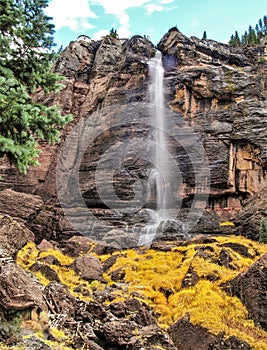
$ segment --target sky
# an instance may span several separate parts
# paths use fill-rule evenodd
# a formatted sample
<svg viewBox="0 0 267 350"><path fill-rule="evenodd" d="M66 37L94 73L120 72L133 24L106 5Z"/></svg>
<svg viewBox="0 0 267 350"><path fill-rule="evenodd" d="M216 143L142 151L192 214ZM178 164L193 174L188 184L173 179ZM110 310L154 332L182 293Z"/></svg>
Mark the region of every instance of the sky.
<svg viewBox="0 0 267 350"><path fill-rule="evenodd" d="M52 22L55 26L54 38L58 48L61 46L66 47L70 41L76 40L79 35L86 35L96 40L109 33L112 28L116 29L120 38L129 38L134 35L146 35L156 45L166 32L175 25L186 36L197 36L201 39L205 30L209 39L227 43L236 29L241 37L250 24L254 28L260 18L267 14L267 0L49 0L49 5L45 10L46 14L53 18Z"/></svg>

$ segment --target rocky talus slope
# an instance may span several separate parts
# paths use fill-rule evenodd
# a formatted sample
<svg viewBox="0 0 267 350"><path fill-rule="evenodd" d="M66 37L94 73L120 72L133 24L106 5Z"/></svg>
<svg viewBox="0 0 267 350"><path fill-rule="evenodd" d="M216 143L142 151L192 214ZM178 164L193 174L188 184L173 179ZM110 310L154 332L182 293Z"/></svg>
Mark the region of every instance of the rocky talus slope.
<svg viewBox="0 0 267 350"><path fill-rule="evenodd" d="M221 237L217 236L199 235L189 241L163 242L154 243L151 248L144 248L120 250L102 244L98 244L85 237L75 236L68 240L60 243L43 240L39 245L30 242L16 253L16 262L11 259L1 259L0 284L0 301L2 321L8 316L8 322L2 322L0 328L0 339L4 350L16 345L23 349L63 350L78 349L115 350L132 349L207 350L211 349L226 350L266 349L267 337L267 328L266 317L267 251L266 246L237 236ZM16 326L18 312L22 317L21 332ZM10 221L10 227L16 223Z"/></svg>

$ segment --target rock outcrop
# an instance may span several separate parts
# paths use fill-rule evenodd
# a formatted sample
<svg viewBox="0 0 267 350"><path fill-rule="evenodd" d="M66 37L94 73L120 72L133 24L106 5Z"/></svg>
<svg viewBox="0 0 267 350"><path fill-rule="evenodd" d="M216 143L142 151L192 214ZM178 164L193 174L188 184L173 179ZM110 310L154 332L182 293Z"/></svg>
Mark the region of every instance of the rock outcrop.
<svg viewBox="0 0 267 350"><path fill-rule="evenodd" d="M232 280L225 284L224 285L225 290L230 294L239 297L247 308L250 317L254 320L255 324L259 325L267 331L267 306L266 302L267 298L267 254L266 254L255 263L246 271L237 276Z"/></svg>
<svg viewBox="0 0 267 350"><path fill-rule="evenodd" d="M185 315L171 326L168 331L170 334L172 339L179 350L208 350L212 349L225 350L231 349L240 350L248 350L252 349L247 343L241 340L234 336L225 339L223 334L214 335L206 329L204 327L190 323L190 315Z"/></svg>
<svg viewBox="0 0 267 350"><path fill-rule="evenodd" d="M11 188L16 191L40 196L44 204L34 219L31 227L40 242L41 238L61 239L79 232L94 239L110 239L109 232L115 228L129 233L139 231L147 222L138 208L154 209L155 203L148 190L147 184L152 167L151 148L154 126L149 120L148 88L149 84L148 61L158 48L163 56L166 109L166 117L170 122L169 129L178 131L179 141L175 141L173 136L168 135L168 142L180 176L179 186L173 190L173 207L179 208L177 218L184 222L192 209L207 207L199 227L195 225L193 233L212 232L230 232L220 222L235 220L245 200L266 188L266 161L267 157L266 138L266 103L267 69L264 45L254 48L238 49L210 40L200 40L194 37L188 38L173 27L162 39L156 48L147 39L137 36L125 41L107 36L100 41L74 41L63 51L54 69L66 77L65 87L60 93L44 96L42 91L36 92L34 99L49 105L55 103L60 105L63 113L73 113L74 119L62 132L62 144L53 146L41 144L42 153L40 158L41 166L31 168L27 176L16 173L15 169L2 162L1 168L2 178L0 189ZM202 146L207 162L207 170L210 176L203 176L197 172L204 166L200 150ZM136 245L139 240L132 236L128 245ZM203 198L193 201L199 190ZM65 205L65 218L60 207ZM196 136L200 141L201 147L196 143ZM190 220L195 223L197 219L193 216ZM244 224L239 222L241 232ZM61 192L64 198L57 199ZM41 228L48 225L46 232ZM62 150L59 164L57 160ZM76 185L78 190L72 195ZM257 237L252 232L249 237ZM172 183L174 174L170 174Z"/></svg>
<svg viewBox="0 0 267 350"><path fill-rule="evenodd" d="M11 262L6 263L1 261L0 270L0 310L3 308L7 310L30 310L34 308L46 309L42 291L41 287L29 276L27 274L22 268Z"/></svg>
<svg viewBox="0 0 267 350"><path fill-rule="evenodd" d="M20 223L8 215L0 215L0 259L5 259L14 258L19 250L30 241L34 241L34 236L33 232L28 229L23 223Z"/></svg>
<svg viewBox="0 0 267 350"><path fill-rule="evenodd" d="M67 347L71 349L140 350L144 349L151 350L161 349L172 350L211 350L237 350L264 349L267 340L266 325L266 247L260 243L241 237L199 235L187 241L155 242L151 247L138 247L134 249L126 249L108 254L103 245L98 245L85 237L74 237L68 241L59 243L44 241L37 245L30 243L21 249L17 256L17 261L27 272L13 262L2 263L0 274L0 342L11 340L7 330L12 328L12 319L9 314L9 328L2 324L2 316L9 312L22 313L23 319L22 328L25 335L23 342L29 346L53 350ZM67 250L72 253L72 257L62 253ZM77 243L72 246L66 243ZM42 285L36 283L37 278ZM36 313L30 311L37 308ZM92 273L95 265L94 277Z"/></svg>
<svg viewBox="0 0 267 350"><path fill-rule="evenodd" d="M259 229L262 218L267 218L267 214L266 210L267 206L267 187L262 187L261 191L257 192L252 196L245 201L242 209L235 220L236 230L237 234L244 235L252 239L259 239Z"/></svg>

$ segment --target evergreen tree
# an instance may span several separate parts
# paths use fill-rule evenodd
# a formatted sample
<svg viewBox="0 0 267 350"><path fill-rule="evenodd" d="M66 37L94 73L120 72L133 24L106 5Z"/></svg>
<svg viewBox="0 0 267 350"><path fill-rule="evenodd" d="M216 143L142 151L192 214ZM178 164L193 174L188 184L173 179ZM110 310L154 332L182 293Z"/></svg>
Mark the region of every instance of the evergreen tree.
<svg viewBox="0 0 267 350"><path fill-rule="evenodd" d="M257 40L257 43L260 43L260 41L263 35L260 29L259 24L256 24L255 28Z"/></svg>
<svg viewBox="0 0 267 350"><path fill-rule="evenodd" d="M253 45L253 44L257 43L257 39L255 31L250 24L248 31L248 42Z"/></svg>
<svg viewBox="0 0 267 350"><path fill-rule="evenodd" d="M236 46L240 46L241 45L241 41L239 37L239 35L237 31L235 31L235 36Z"/></svg>
<svg viewBox="0 0 267 350"><path fill-rule="evenodd" d="M264 16L263 19L263 34L266 35L267 35L267 16Z"/></svg>
<svg viewBox="0 0 267 350"><path fill-rule="evenodd" d="M258 25L257 23L254 30L251 25L249 26L248 31L247 31L241 36L241 40L240 40L237 32L236 30L235 35L232 35L229 41L229 45L233 46L237 46L256 45L260 43L265 36L267 36L267 17L265 16L264 15L263 20L261 18L258 22Z"/></svg>
<svg viewBox="0 0 267 350"><path fill-rule="evenodd" d="M233 33L230 38L229 43L230 46L234 46L234 42L235 42Z"/></svg>
<svg viewBox="0 0 267 350"><path fill-rule="evenodd" d="M248 43L248 33L246 30L243 37L244 40L242 40L242 44L245 45L249 44Z"/></svg>
<svg viewBox="0 0 267 350"><path fill-rule="evenodd" d="M267 223L265 219L263 218L262 217L260 226L259 231L259 242L262 243L267 243Z"/></svg>
<svg viewBox="0 0 267 350"><path fill-rule="evenodd" d="M53 143L59 141L59 134L58 128L63 126L70 120L70 116L62 116L56 106L49 107L33 102L30 95L38 88L42 88L45 92L55 91L60 88L59 82L63 79L51 71L51 63L56 59L56 54L52 51L54 26L50 22L51 18L47 17L42 10L48 5L48 0L0 0L0 157L7 156L10 162L16 165L20 171L25 172L30 165L36 165L39 152L37 148L38 140L46 140Z"/></svg>
<svg viewBox="0 0 267 350"><path fill-rule="evenodd" d="M230 45L235 47L239 47L241 45L241 41L239 37L239 35L237 31L235 31L235 35L232 35L229 42Z"/></svg>
<svg viewBox="0 0 267 350"><path fill-rule="evenodd" d="M110 36L114 38L118 38L117 30L115 29L114 31L113 27L110 31L109 37Z"/></svg>
<svg viewBox="0 0 267 350"><path fill-rule="evenodd" d="M262 19L259 19L258 23L260 31L264 30L263 29L263 24Z"/></svg>
<svg viewBox="0 0 267 350"><path fill-rule="evenodd" d="M203 40L207 40L207 34L205 30L203 33L202 41Z"/></svg>

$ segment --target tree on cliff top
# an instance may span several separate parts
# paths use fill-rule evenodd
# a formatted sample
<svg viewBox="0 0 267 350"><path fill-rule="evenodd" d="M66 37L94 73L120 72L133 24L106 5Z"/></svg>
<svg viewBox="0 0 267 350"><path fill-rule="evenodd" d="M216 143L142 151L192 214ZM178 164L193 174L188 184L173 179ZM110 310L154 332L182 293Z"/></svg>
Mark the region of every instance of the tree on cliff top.
<svg viewBox="0 0 267 350"><path fill-rule="evenodd" d="M251 45L251 46L260 44L263 39L267 37L267 19L266 14L263 18L263 20L259 19L258 23L256 25L254 30L251 25L249 26L248 31L244 31L246 32L241 36L241 40L239 39L237 31L236 30L235 35L232 35L230 39L229 44L231 46L238 47L242 46Z"/></svg>
<svg viewBox="0 0 267 350"><path fill-rule="evenodd" d="M47 17L43 10L48 4L48 0L0 0L0 157L6 156L12 164L16 165L20 171L25 173L30 165L38 165L38 140L45 140L52 143L59 141L60 133L58 129L63 126L70 120L70 116L62 116L57 106L46 107L31 100L31 95L37 87L43 89L46 93L58 90L60 86L59 81L63 79L51 71L51 63L56 59L56 54L52 52L54 25L50 23L51 18Z"/></svg>

